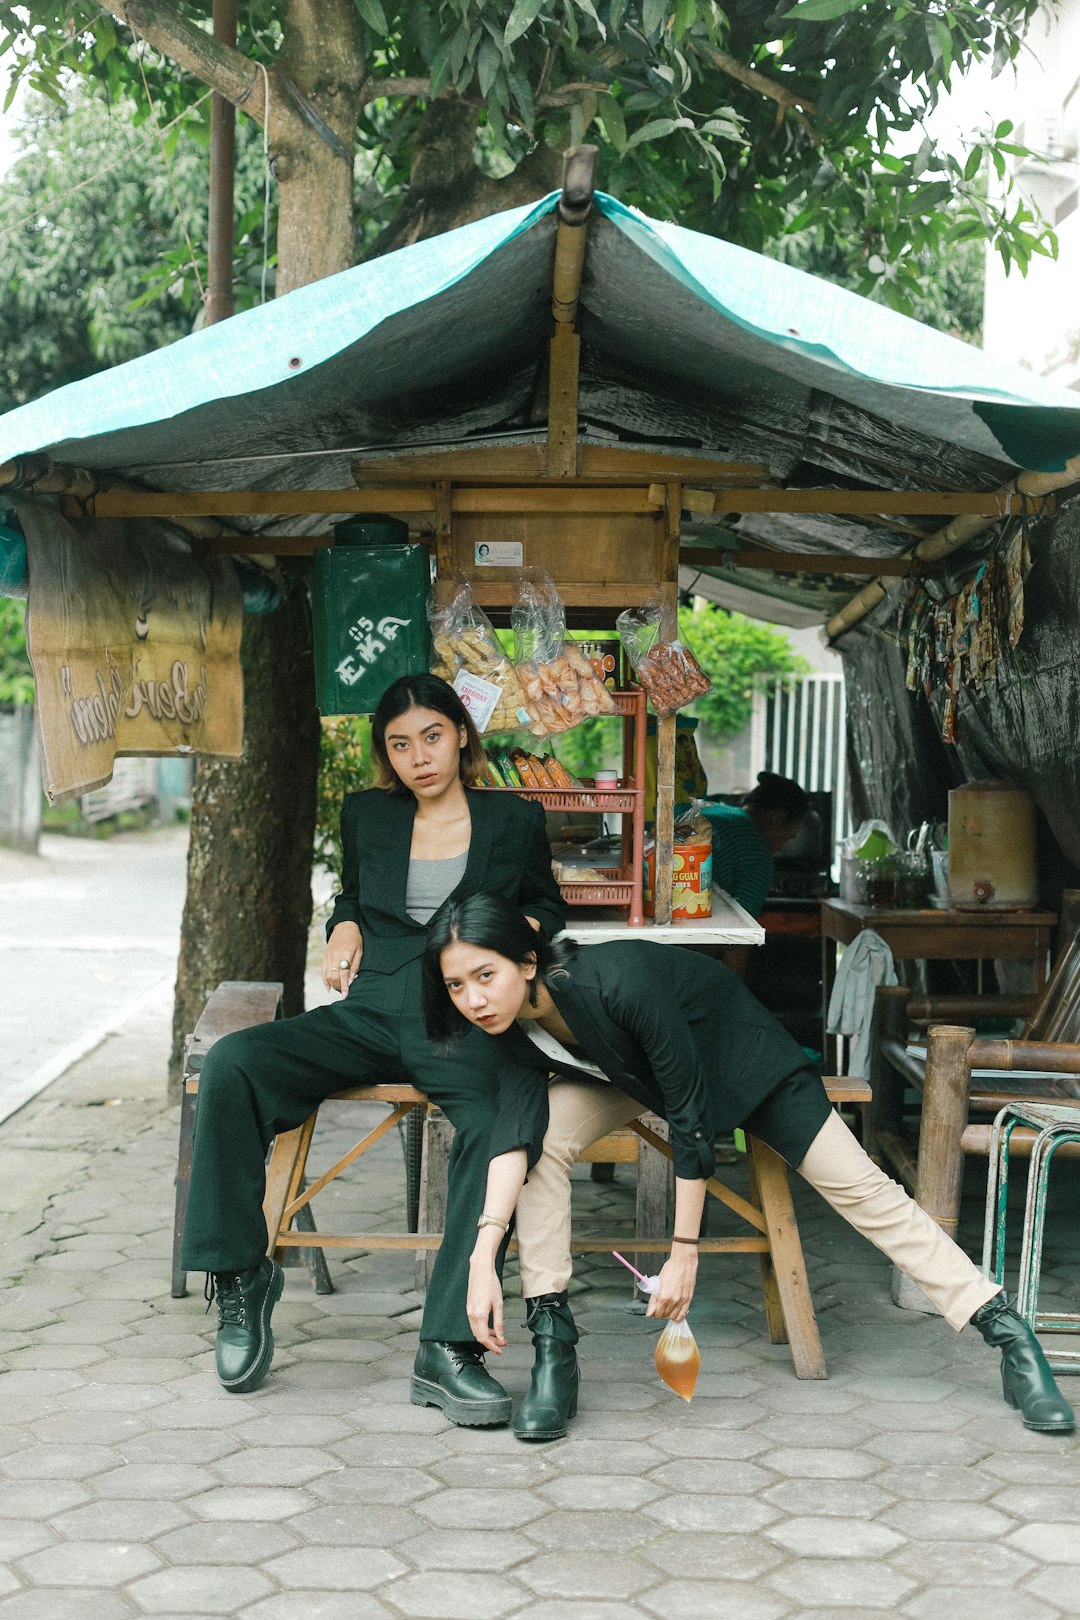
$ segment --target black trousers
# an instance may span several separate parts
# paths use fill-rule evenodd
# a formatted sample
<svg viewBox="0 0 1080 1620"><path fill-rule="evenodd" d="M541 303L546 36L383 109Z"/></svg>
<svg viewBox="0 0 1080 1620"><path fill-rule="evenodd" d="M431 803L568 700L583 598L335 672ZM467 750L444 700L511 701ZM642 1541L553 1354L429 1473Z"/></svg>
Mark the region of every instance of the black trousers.
<svg viewBox="0 0 1080 1620"><path fill-rule="evenodd" d="M494 1042L474 1028L449 1051L430 1045L420 1015L420 968L414 961L391 975L360 972L343 1001L282 1021L261 1025L224 1037L211 1049L201 1074L195 1120L193 1163L182 1250L182 1266L193 1271L234 1271L256 1266L266 1251L268 1236L262 1212L266 1153L275 1135L298 1127L329 1094L348 1087L405 1080L414 1084L445 1112L456 1130L450 1157L448 1201L444 1238L432 1269L420 1338L441 1341L473 1341L466 1313L468 1265L486 1187L489 1137L497 1106Z"/></svg>

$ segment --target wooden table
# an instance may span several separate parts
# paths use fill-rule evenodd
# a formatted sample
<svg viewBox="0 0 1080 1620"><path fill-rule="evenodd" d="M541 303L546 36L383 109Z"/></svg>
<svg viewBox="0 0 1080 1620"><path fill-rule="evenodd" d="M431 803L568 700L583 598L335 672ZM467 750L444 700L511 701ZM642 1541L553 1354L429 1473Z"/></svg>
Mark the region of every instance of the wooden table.
<svg viewBox="0 0 1080 1620"><path fill-rule="evenodd" d="M585 910L568 909L565 933L581 945L618 940L647 940L662 944L691 945L762 945L766 931L742 906L723 891L715 887L712 891L712 913L710 917L658 925L648 918L643 927L629 927L623 915L609 911L592 916Z"/></svg>
<svg viewBox="0 0 1080 1620"><path fill-rule="evenodd" d="M1044 989L1053 932L1058 920L1055 913L1043 911L988 911L882 908L831 898L821 900L823 1040L828 1044L827 1011L835 976L837 946L850 944L864 928L871 928L886 941L895 960L1018 960L1033 962L1037 991ZM835 1052L825 1046L828 1070L835 1073Z"/></svg>

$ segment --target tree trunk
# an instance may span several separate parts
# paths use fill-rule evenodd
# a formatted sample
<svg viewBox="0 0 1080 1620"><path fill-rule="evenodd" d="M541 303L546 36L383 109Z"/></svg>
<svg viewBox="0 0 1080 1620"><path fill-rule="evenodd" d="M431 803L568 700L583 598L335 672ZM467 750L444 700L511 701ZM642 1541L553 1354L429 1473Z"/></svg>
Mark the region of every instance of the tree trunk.
<svg viewBox="0 0 1080 1620"><path fill-rule="evenodd" d="M170 1077L178 1081L185 1035L193 1029L207 996L222 978L283 980L287 1017L304 1009L303 979L311 912L311 878L319 740L306 580L290 575L286 599L275 614L245 620L243 644L245 742L243 759L236 763L200 761L193 798L187 884L175 1002ZM352 0L289 0L284 44L269 85L270 144L279 190L277 291L281 293L349 267L354 261L352 158L364 71L361 32Z"/></svg>
<svg viewBox="0 0 1080 1620"><path fill-rule="evenodd" d="M299 571L285 575L283 603L273 615L245 618L241 656L245 685L245 747L241 762L199 760L193 801L185 902L174 1012L172 1066L178 1075L185 1036L193 1029L207 997L222 979L283 980L286 1016L304 1010L303 985L311 905L311 875L319 733L315 696L307 583Z"/></svg>

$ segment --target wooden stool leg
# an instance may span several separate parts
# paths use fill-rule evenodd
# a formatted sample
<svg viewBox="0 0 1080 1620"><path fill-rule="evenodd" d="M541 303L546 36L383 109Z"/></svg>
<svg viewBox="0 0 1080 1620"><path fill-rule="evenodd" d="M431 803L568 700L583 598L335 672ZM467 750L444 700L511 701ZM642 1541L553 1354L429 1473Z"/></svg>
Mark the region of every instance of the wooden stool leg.
<svg viewBox="0 0 1080 1620"><path fill-rule="evenodd" d="M295 1251L291 1249L286 1250L286 1260L291 1253L297 1252L302 1258L307 1269L314 1292L318 1295L328 1295L335 1292L335 1287L329 1272L324 1249L320 1247L311 1247ZM313 1233L317 1231L312 1209L310 1203L302 1206L297 1213L295 1221L297 1229ZM303 1180L301 1180L299 1191L303 1191Z"/></svg>
<svg viewBox="0 0 1080 1620"><path fill-rule="evenodd" d="M762 1212L766 1221L774 1279L797 1377L801 1379L825 1379L828 1375L815 1316L785 1163L774 1151L758 1140L747 1136L748 1152L753 1163Z"/></svg>
<svg viewBox="0 0 1080 1620"><path fill-rule="evenodd" d="M759 1262L764 1309L770 1341L775 1344L789 1342L781 1300L771 1253L766 1252L759 1255ZM747 1163L751 1201L761 1209L762 1201L757 1172L757 1155L753 1150L756 1145L755 1139L747 1137Z"/></svg>
<svg viewBox="0 0 1080 1620"><path fill-rule="evenodd" d="M448 1163L454 1128L439 1108L429 1105L425 1110L418 1224L419 1233L441 1233L444 1227L448 1192ZM435 1256L434 1249L417 1249L415 1268L415 1287L418 1292L426 1292Z"/></svg>
<svg viewBox="0 0 1080 1620"><path fill-rule="evenodd" d="M635 1236L642 1238L667 1238L673 1229L674 1187L673 1171L670 1159L640 1138L637 1147L637 1166ZM648 1276L658 1269L664 1257L655 1254L635 1253L634 1265ZM652 1114L644 1114L641 1121L667 1141L668 1135L667 1122Z"/></svg>
<svg viewBox="0 0 1080 1620"><path fill-rule="evenodd" d="M180 1264L181 1247L189 1195L192 1165L194 1120L197 1097L195 1093L189 1093L182 1082L177 1172L176 1177L171 1278L171 1297L184 1298L187 1292L187 1274Z"/></svg>
<svg viewBox="0 0 1080 1620"><path fill-rule="evenodd" d="M277 1238L283 1226L285 1208L298 1193L303 1176L317 1115L316 1111L296 1130L280 1133L274 1140L267 1166L263 1211L268 1235L268 1253L279 1260Z"/></svg>

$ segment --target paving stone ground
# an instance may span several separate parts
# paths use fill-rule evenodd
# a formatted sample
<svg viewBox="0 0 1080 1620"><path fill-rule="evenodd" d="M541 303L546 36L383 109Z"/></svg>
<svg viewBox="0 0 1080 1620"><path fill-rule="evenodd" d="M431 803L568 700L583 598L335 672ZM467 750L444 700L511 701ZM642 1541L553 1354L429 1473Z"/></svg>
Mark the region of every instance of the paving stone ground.
<svg viewBox="0 0 1080 1620"><path fill-rule="evenodd" d="M169 1297L169 1259L177 1113L163 1098L168 1004L157 1001L0 1129L0 1620L110 1620L150 1614L160 1620L364 1620L373 1616L550 1620L783 1620L787 1617L1034 1620L1080 1614L1080 1440L1030 1434L1001 1400L997 1358L977 1337L891 1305L888 1266L805 1188L795 1194L830 1376L826 1383L795 1380L786 1348L768 1344L753 1258L704 1258L692 1319L704 1363L695 1400L686 1406L658 1383L651 1358L656 1332L632 1303L619 1267L604 1256L581 1261L574 1292L584 1382L579 1415L564 1442L527 1448L507 1430L461 1430L407 1400L420 1306L408 1255L333 1255L334 1295L315 1297L302 1269L290 1269L275 1323L278 1350L268 1382L252 1396L226 1396L213 1379L213 1319L204 1314L200 1278L184 1300ZM317 1217L327 1229L347 1220L369 1230L400 1226L404 1171L392 1133L345 1189L325 1196ZM1073 1305L1080 1294L1080 1175L1063 1163L1054 1192L1045 1297ZM615 1188L576 1183L578 1229L632 1217L632 1174L621 1168ZM515 1396L527 1386L529 1359L517 1309L511 1346L497 1368ZM320 1159L345 1142L358 1110L335 1105L319 1143ZM963 1238L979 1251L981 1160L971 1167Z"/></svg>

